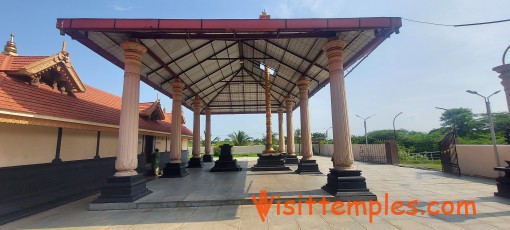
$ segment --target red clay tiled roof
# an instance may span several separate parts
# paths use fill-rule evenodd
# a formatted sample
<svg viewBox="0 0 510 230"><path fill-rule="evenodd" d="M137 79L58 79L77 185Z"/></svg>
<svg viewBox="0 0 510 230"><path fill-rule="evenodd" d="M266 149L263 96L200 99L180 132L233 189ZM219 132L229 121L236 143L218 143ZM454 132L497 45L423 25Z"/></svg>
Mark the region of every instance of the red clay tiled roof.
<svg viewBox="0 0 510 230"><path fill-rule="evenodd" d="M154 103L155 102L146 102L142 103L139 103L139 113L142 114L147 113L148 111Z"/></svg>
<svg viewBox="0 0 510 230"><path fill-rule="evenodd" d="M0 109L43 115L93 122L112 125L119 125L120 119L121 98L112 94L106 92L87 85L87 90L83 93L72 95L66 95L54 90L48 86L43 84L37 86L13 79L9 77L4 73L0 71ZM143 119L139 119L139 127L142 129L165 132L171 132L171 120L166 119L162 121L148 121ZM18 59L16 63L26 63L37 61L39 57L33 58L24 58ZM182 132L183 135L192 135L192 131L187 128L183 125ZM0 56L0 67L6 58ZM19 68L16 64L13 68L11 65L10 69ZM18 58L14 56L10 58Z"/></svg>
<svg viewBox="0 0 510 230"><path fill-rule="evenodd" d="M35 62L43 59L48 57L50 56L11 56L3 54L0 54L0 70L8 71L12 71L17 70L25 66Z"/></svg>

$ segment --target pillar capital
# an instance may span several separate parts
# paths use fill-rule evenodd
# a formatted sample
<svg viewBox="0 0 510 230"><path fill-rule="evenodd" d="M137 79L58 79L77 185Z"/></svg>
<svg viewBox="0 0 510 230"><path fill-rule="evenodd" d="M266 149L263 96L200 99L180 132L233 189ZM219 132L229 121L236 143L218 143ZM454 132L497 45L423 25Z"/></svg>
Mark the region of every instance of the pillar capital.
<svg viewBox="0 0 510 230"><path fill-rule="evenodd" d="M171 98L175 101L176 100L181 101L182 99L182 92L185 86L184 82L181 81L183 80L177 79L169 84L172 86L172 90L173 98Z"/></svg>
<svg viewBox="0 0 510 230"><path fill-rule="evenodd" d="M494 71L500 74L499 78L501 78L503 80L510 78L510 64L506 64L504 65L498 66L493 68L493 72Z"/></svg>
<svg viewBox="0 0 510 230"><path fill-rule="evenodd" d="M309 85L308 79L304 76L300 78L297 83L300 93L302 91L308 91L308 83Z"/></svg>
<svg viewBox="0 0 510 230"><path fill-rule="evenodd" d="M286 97L285 98L285 102L286 106L293 106L294 102L294 101L290 95Z"/></svg>
<svg viewBox="0 0 510 230"><path fill-rule="evenodd" d="M193 101L192 105L195 111L196 110L200 110L201 106L201 98L199 96L195 96L194 100Z"/></svg>
<svg viewBox="0 0 510 230"><path fill-rule="evenodd" d="M207 107L204 109L205 114L208 116L210 116L212 111L211 108Z"/></svg>
<svg viewBox="0 0 510 230"><path fill-rule="evenodd" d="M279 113L283 113L285 110L286 109L282 107L278 107L280 108L277 108L277 112Z"/></svg>
<svg viewBox="0 0 510 230"><path fill-rule="evenodd" d="M139 43L135 42L124 42L120 44L120 46L123 50L125 54L125 62L133 60L136 61L141 62L143 55L147 52L147 48Z"/></svg>
<svg viewBox="0 0 510 230"><path fill-rule="evenodd" d="M322 48L325 52L328 59L328 66L330 71L343 69L343 53L345 45L345 41L336 39L335 40L331 40L326 43Z"/></svg>

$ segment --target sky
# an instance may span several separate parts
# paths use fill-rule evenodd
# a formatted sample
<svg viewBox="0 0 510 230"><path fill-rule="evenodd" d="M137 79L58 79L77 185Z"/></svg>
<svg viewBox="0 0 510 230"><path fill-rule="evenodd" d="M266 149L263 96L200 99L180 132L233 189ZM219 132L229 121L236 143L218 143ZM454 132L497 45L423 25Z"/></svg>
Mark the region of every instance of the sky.
<svg viewBox="0 0 510 230"><path fill-rule="evenodd" d="M475 0L389 0L385 1L373 0L348 1L342 0L254 0L250 1L230 0L200 1L196 0L176 1L131 1L127 0L85 1L10 1L8 10L3 9L0 15L0 42L7 42L10 33L14 33L19 55L52 55L60 51L62 43L65 39L72 63L84 83L120 96L122 92L123 71L68 36L61 36L55 26L57 18L121 18L234 19L257 18L263 9L274 18L334 18L357 17L403 17L403 24L399 34L394 34L381 45L352 72L346 77L347 97L351 134L360 135L364 134L363 121L355 115L365 117L376 114L367 121L367 130L392 129L392 120L397 113L404 112L396 120L396 128L427 132L440 126L439 118L442 112L434 107L454 108L463 107L472 109L474 113L485 113L485 105L482 98L464 92L468 90L476 90L484 96L503 89L497 74L491 68L501 65L503 52L510 44L510 22L480 26L460 27L438 26L407 21L408 19L445 24L461 24L509 19L510 0L479 1ZM212 115L212 135L225 139L232 131L242 130L255 138L260 138L265 132L265 114L250 115ZM332 125L329 84L309 100L311 132L324 132ZM493 112L508 112L504 91L490 98ZM156 100L157 91L142 83L139 102ZM193 113L183 106L188 128L193 129ZM163 106L170 110L172 101L159 93ZM300 127L299 112L298 108L294 113L293 125L295 129ZM273 131L277 132L277 115L273 114ZM201 117L202 139L205 126L205 117Z"/></svg>

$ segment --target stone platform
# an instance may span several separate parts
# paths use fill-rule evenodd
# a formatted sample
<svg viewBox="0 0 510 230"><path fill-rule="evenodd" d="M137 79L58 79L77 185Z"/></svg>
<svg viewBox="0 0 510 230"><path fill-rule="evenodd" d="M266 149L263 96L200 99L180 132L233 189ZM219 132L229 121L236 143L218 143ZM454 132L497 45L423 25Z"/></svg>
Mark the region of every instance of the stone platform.
<svg viewBox="0 0 510 230"><path fill-rule="evenodd" d="M214 166L214 163L205 163L204 168L188 168L189 175L181 178L158 178L147 183L147 188L154 192L145 197L134 202L118 203L91 203L88 210L113 210L188 207L216 206L227 205L249 205L253 204L252 195L255 195L258 199L260 190L267 190L270 195L281 196L275 198L274 203L278 201L285 201L289 199L297 199L299 195L303 196L302 201L305 201L309 195L316 201L320 200L324 196L331 201L341 199L332 195L321 189L327 179L325 175L301 175L297 174L292 171L272 171L274 172L245 170L238 172L218 172L212 173L208 171ZM243 168L249 168L257 163L257 158L238 158L238 164ZM291 166L292 170L296 170L298 166Z"/></svg>
<svg viewBox="0 0 510 230"><path fill-rule="evenodd" d="M266 221L262 223L254 205L230 205L199 207L189 207L96 211L88 211L89 205L98 195L77 201L0 226L0 229L10 230L23 229L88 229L92 230L121 229L256 229L411 229L507 229L510 221L510 200L495 196L496 187L494 179L480 178L465 176L459 177L436 171L368 163L356 162L356 167L362 170L367 182L368 188L383 202L385 193L389 195L389 201L403 201L420 200L419 210L426 210L426 203L433 201L463 201L470 200L476 202L477 216L453 215L382 215L374 216L373 223L369 223L369 215L333 215L329 210L326 215L322 214L322 206L315 206L313 215L278 216L274 205L270 210ZM181 200L183 205L191 205L193 201L206 200L213 204L213 200L224 199L237 191L243 191L244 197L258 194L259 189L266 188L270 194L322 194L326 192L319 188L326 183L326 174L300 175L293 172L253 172L249 171L209 173L207 169L213 166L208 162L203 169L190 169L190 175L182 178L156 179L147 183L147 187L155 192L142 199L146 204L154 203L156 199L169 202ZM331 166L331 157L314 156L322 172L327 172ZM256 158L237 158L242 167L247 167L256 163ZM223 178L229 178L242 182L242 186L237 186L234 181L228 182ZM204 185L194 185L182 183L197 180ZM225 186L213 185L219 182L227 182ZM138 201L137 205L141 208L142 204Z"/></svg>

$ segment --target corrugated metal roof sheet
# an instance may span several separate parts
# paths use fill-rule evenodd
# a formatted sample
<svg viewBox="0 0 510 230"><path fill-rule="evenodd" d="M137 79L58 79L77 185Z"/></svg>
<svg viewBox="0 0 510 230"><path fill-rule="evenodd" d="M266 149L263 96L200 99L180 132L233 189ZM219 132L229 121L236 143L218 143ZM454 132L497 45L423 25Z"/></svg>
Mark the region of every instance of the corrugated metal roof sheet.
<svg viewBox="0 0 510 230"><path fill-rule="evenodd" d="M310 81L309 90L311 96L329 82L328 77L327 60L321 48L332 37L337 37L346 41L344 56L344 64L346 68L352 65L373 50L381 42L401 26L400 18L361 18L357 19L290 19L250 20L172 20L154 19L150 20L138 19L127 20L115 19L58 19L60 29L122 68L123 52L118 44L128 40L137 39L148 48L152 55L144 55L141 73L145 82L165 94L171 96L171 90L168 83L179 77L186 85L184 92L184 105L189 107L196 94L203 99L203 106L210 106L213 113L228 113L265 112L264 73L258 66L262 63L272 68L275 72L271 77L271 104L283 106L285 97L289 95L299 103L297 82L300 77L307 76Z"/></svg>

